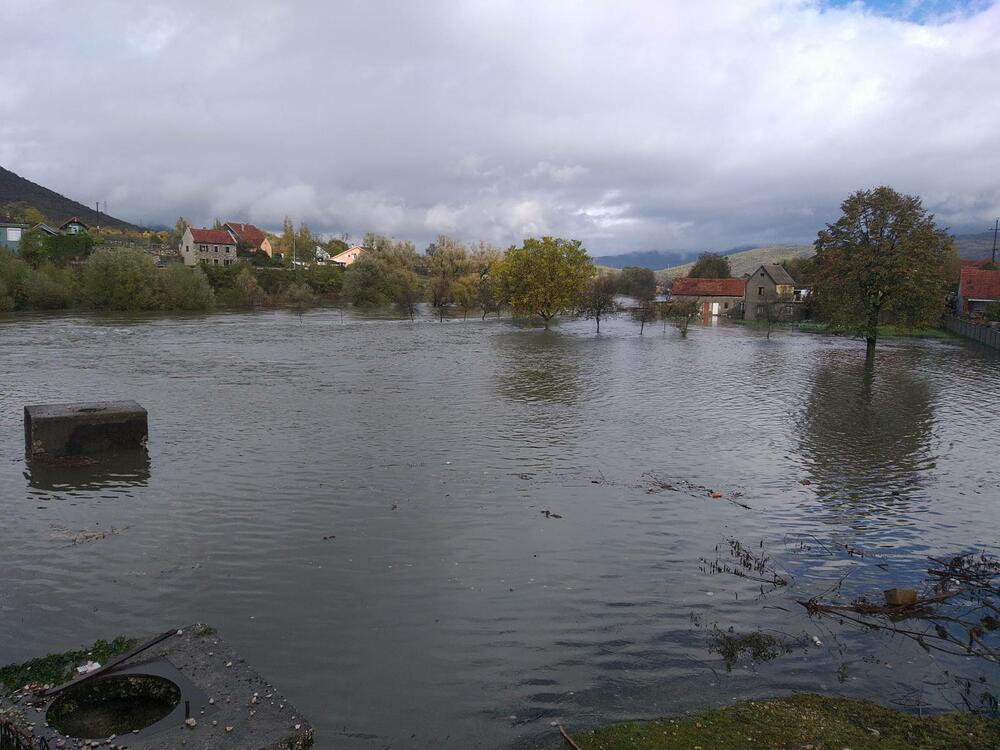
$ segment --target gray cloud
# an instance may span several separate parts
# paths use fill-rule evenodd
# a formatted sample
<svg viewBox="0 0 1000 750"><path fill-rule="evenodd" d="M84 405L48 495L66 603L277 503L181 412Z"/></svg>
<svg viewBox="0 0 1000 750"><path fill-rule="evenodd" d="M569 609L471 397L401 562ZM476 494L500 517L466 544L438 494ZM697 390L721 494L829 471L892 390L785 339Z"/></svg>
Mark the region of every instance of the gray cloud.
<svg viewBox="0 0 1000 750"><path fill-rule="evenodd" d="M582 239L592 251L723 248L743 243L810 240L850 190L883 183L923 195L927 206L953 227L981 229L1000 211L1000 98L1000 4L988 3L913 22L911 13L883 16L858 3L835 7L813 0L733 0L729 2L427 2L172 2L5 0L5 43L0 53L0 164L84 202L106 199L113 215L169 224L181 213L200 223L221 216L277 227L285 214L330 233L376 231L424 243L440 232L503 244L543 231Z"/></svg>

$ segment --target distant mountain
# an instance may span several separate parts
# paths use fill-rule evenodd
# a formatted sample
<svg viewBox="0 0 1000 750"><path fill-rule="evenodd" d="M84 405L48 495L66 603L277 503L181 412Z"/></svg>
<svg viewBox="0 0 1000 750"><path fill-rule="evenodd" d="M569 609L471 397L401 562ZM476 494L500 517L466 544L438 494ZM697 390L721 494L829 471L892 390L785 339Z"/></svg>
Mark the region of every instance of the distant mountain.
<svg viewBox="0 0 1000 750"><path fill-rule="evenodd" d="M991 257L993 242L993 232L985 232L981 233L954 235L957 253L961 259L974 260L987 259ZM1000 243L998 243L998 256L1000 256Z"/></svg>
<svg viewBox="0 0 1000 750"><path fill-rule="evenodd" d="M98 218L95 209L73 200L24 178L0 166L0 205L15 202L23 202L43 213L49 223L57 226L73 216L90 225L96 225ZM112 227L126 229L141 229L137 225L100 213L100 223L102 227Z"/></svg>
<svg viewBox="0 0 1000 750"><path fill-rule="evenodd" d="M733 276L737 277L751 273L761 264L780 263L782 260L810 256L814 253L813 245L768 245L726 254L729 259ZM684 264L668 267L659 272L663 275L673 277L685 276L690 270L693 265L693 261Z"/></svg>
<svg viewBox="0 0 1000 750"><path fill-rule="evenodd" d="M681 262L694 258L698 255L689 251L675 251L671 252L659 251L636 251L618 255L597 257L593 259L596 265L611 268L639 267L653 269L662 268L670 264Z"/></svg>

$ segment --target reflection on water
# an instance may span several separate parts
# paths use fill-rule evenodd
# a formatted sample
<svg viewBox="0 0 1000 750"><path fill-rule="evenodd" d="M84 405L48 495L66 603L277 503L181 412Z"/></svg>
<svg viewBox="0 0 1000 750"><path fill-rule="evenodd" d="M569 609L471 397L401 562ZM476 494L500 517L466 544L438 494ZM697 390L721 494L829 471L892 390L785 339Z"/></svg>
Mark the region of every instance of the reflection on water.
<svg viewBox="0 0 1000 750"><path fill-rule="evenodd" d="M855 548L878 549L887 565L850 576L868 591L903 584L898 571L919 573L927 554L975 547L1000 552L995 444L1000 428L996 357L976 350L925 341L887 344L867 378L858 342L780 331L765 335L726 324L693 326L684 340L671 328L644 333L627 318L606 321L597 337L592 321L564 322L551 332L518 328L507 321L435 321L320 310L149 319L31 317L0 325L0 665L122 633L139 637L197 621L213 623L317 725L317 748L440 748L552 746L551 720L575 726L673 713L732 698L802 689L888 699L925 678L918 653L858 635L843 652L827 632L813 645L814 624L795 601L831 587L850 564L813 543L811 552L788 540L847 537ZM135 399L150 411L150 454L82 467L26 467L23 457L23 405L94 399ZM755 668L727 673L708 636L716 629L790 633L807 645ZM759 600L759 584L702 570L731 537L764 551L793 584ZM853 677L840 684L835 675L846 657ZM651 486L649 476L661 477L675 489Z"/></svg>
<svg viewBox="0 0 1000 750"><path fill-rule="evenodd" d="M901 514L914 510L910 501L919 498L929 470L934 464L930 438L934 423L932 396L926 383L914 376L915 352L884 352L876 364L857 353L838 353L818 358L814 366L808 399L802 411L797 430L802 454L817 494L829 507L837 507L854 516L856 522L875 511Z"/></svg>
<svg viewBox="0 0 1000 750"><path fill-rule="evenodd" d="M56 461L32 460L26 461L25 476L31 489L59 492L75 490L89 490L134 487L144 486L150 478L150 457L147 449L141 449L91 457L77 457Z"/></svg>
<svg viewBox="0 0 1000 750"><path fill-rule="evenodd" d="M554 331L528 331L508 332L493 337L492 342L500 355L502 364L495 373L499 382L498 391L507 398L528 402L544 402L568 405L577 403L585 393L585 384L582 377L578 343Z"/></svg>

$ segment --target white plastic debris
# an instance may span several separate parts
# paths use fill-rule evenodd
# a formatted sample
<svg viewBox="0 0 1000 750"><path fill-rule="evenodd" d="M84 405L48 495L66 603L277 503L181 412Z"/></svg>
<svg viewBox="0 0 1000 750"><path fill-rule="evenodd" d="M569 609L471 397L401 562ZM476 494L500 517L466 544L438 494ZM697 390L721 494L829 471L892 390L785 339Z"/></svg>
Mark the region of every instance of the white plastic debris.
<svg viewBox="0 0 1000 750"><path fill-rule="evenodd" d="M822 646L822 642L817 636L813 635L812 638L813 641L816 646Z"/></svg>
<svg viewBox="0 0 1000 750"><path fill-rule="evenodd" d="M86 674L101 668L101 664L97 662L93 661L89 661L84 664L76 668L77 673L81 674Z"/></svg>

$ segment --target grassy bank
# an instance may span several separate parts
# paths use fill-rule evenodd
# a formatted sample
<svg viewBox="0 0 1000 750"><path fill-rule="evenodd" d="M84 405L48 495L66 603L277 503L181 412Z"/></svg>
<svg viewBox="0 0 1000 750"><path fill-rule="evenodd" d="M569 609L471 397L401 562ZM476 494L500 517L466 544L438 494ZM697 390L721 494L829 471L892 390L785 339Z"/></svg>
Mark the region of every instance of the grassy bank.
<svg viewBox="0 0 1000 750"><path fill-rule="evenodd" d="M17 690L30 683L56 685L64 683L76 676L75 668L88 661L95 661L103 665L112 659L128 651L137 644L136 640L119 636L112 641L98 640L90 648L50 654L29 661L22 664L10 665L0 668L0 695Z"/></svg>
<svg viewBox="0 0 1000 750"><path fill-rule="evenodd" d="M910 329L889 325L881 325L878 330L879 338L920 338L946 340L960 340L958 336L942 328L928 328ZM796 323L775 324L775 328L789 328L806 332L850 336L842 331L833 330L825 324L812 321L804 321Z"/></svg>
<svg viewBox="0 0 1000 750"><path fill-rule="evenodd" d="M763 701L748 701L726 708L709 710L682 718L616 725L578 734L572 737L581 750L723 750L750 748L785 748L797 750L804 747L835 750L988 750L1000 748L1000 720L955 713L918 717L862 701L808 694Z"/></svg>

